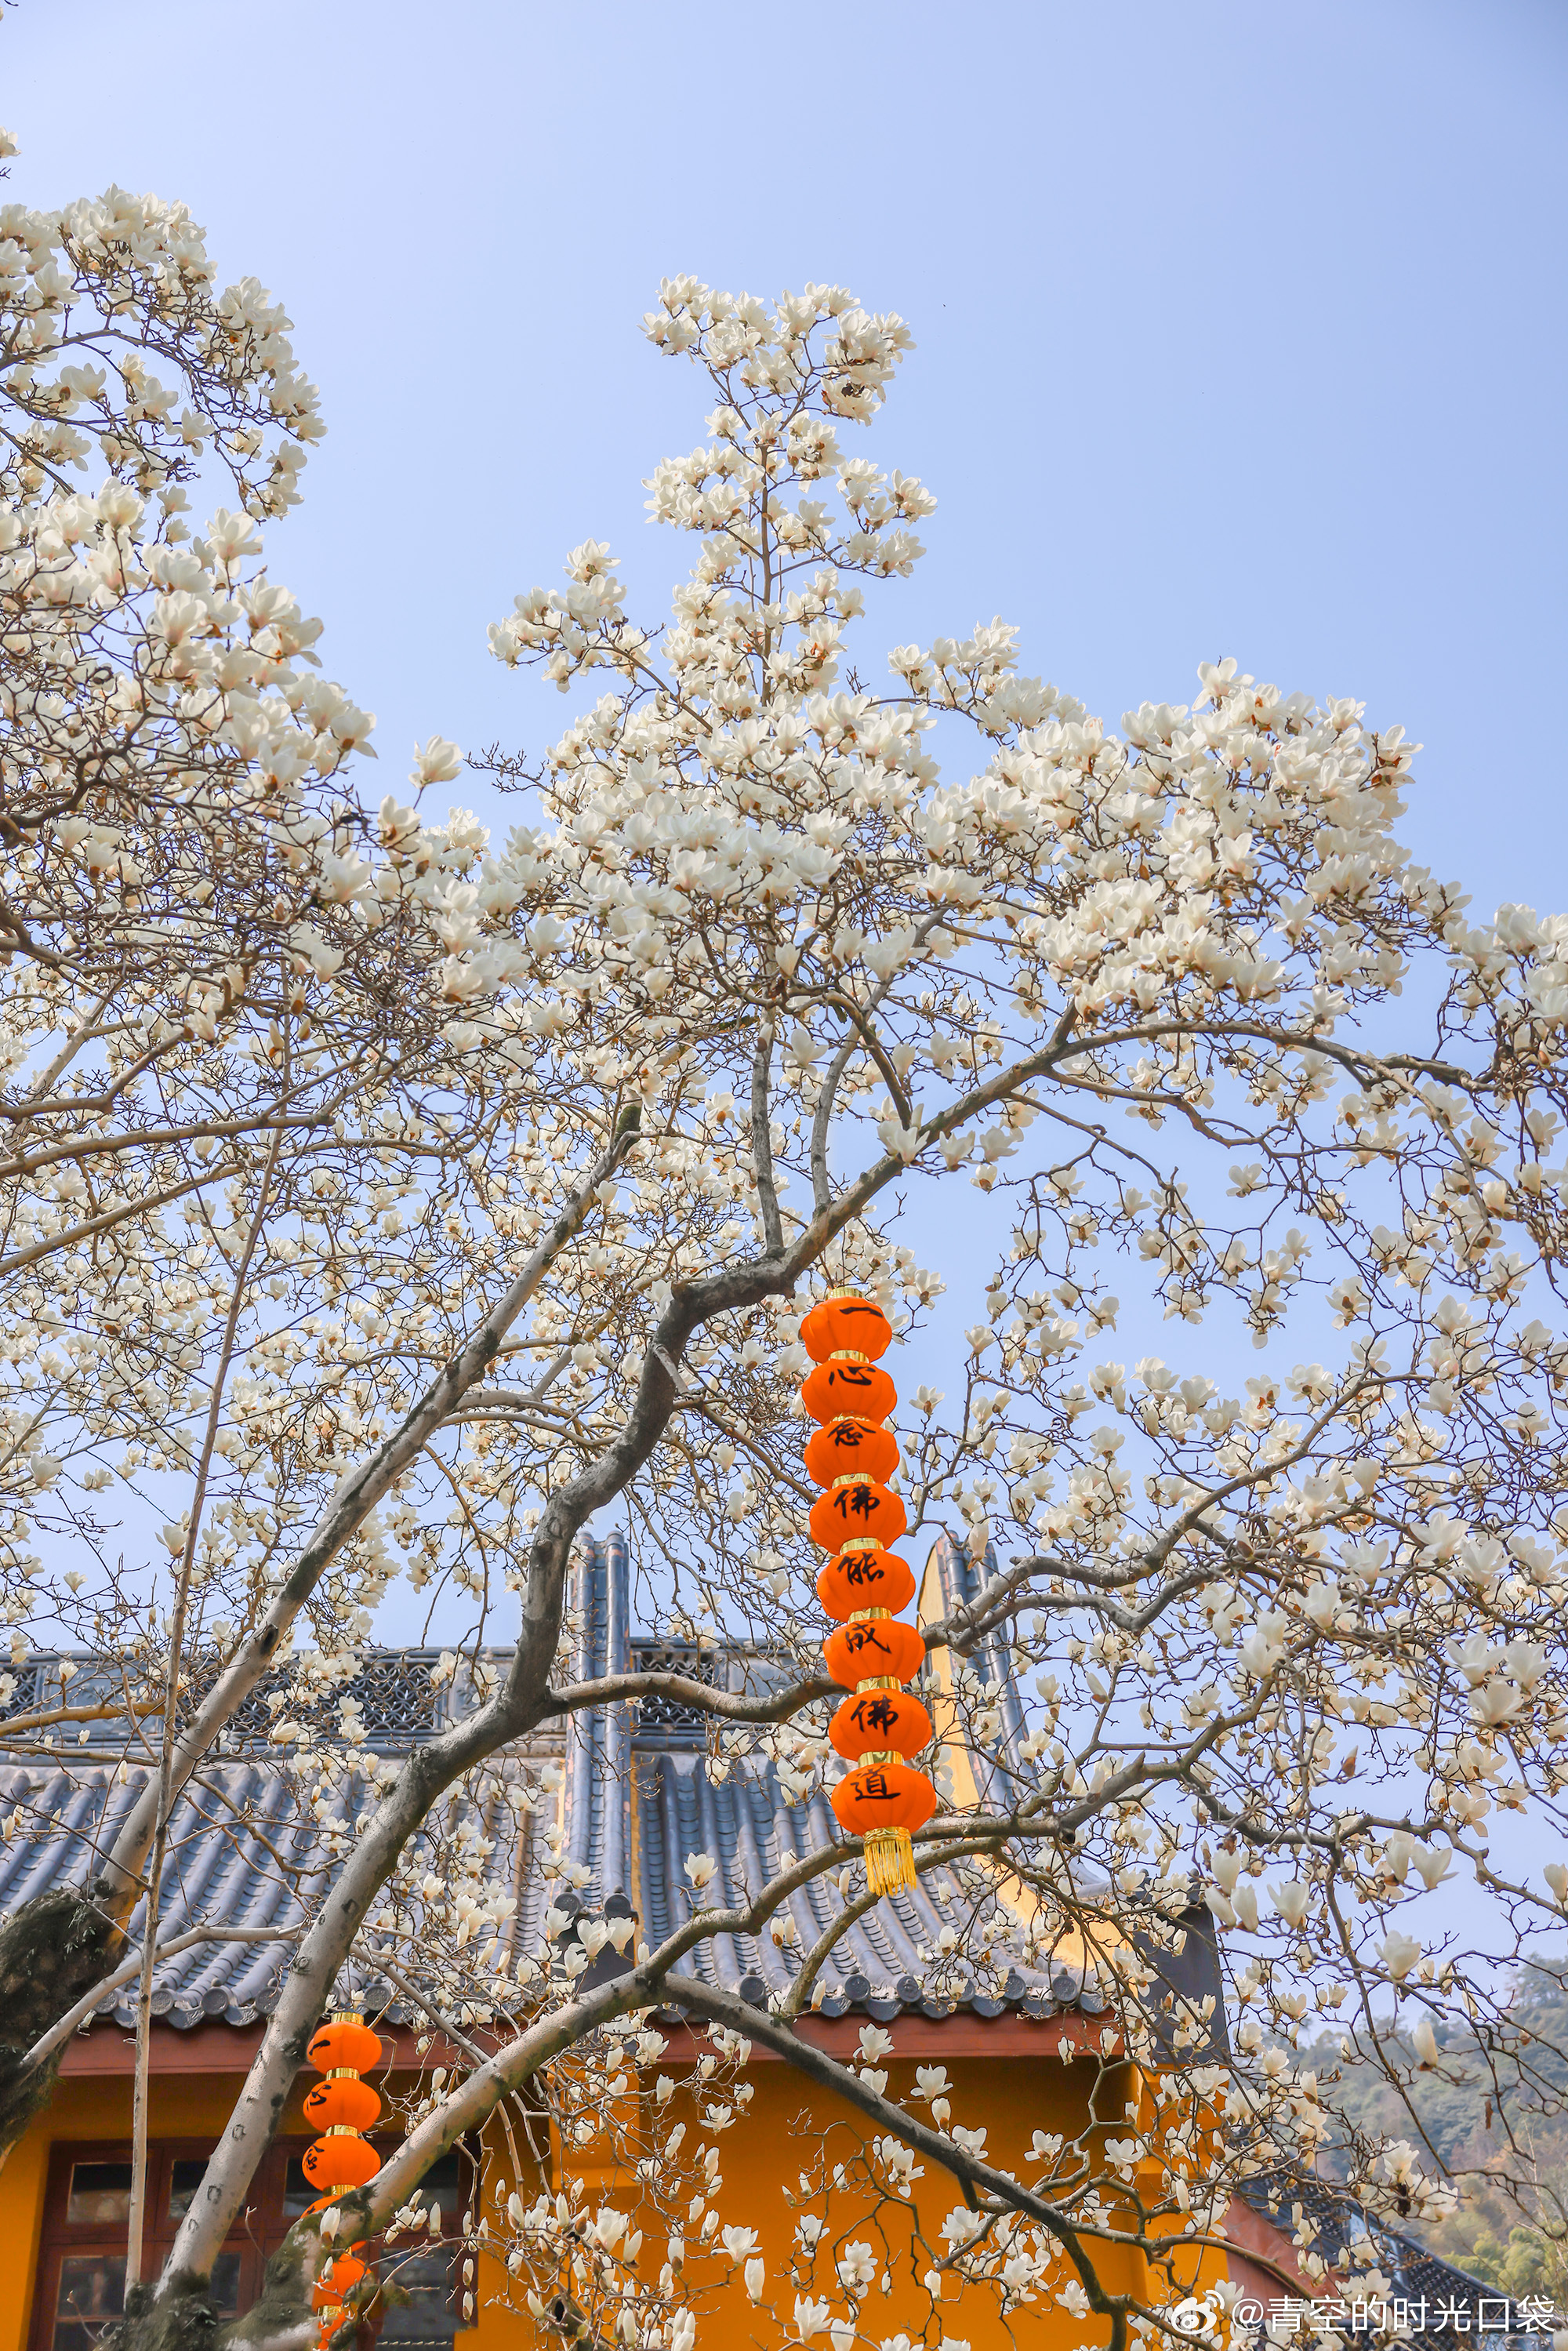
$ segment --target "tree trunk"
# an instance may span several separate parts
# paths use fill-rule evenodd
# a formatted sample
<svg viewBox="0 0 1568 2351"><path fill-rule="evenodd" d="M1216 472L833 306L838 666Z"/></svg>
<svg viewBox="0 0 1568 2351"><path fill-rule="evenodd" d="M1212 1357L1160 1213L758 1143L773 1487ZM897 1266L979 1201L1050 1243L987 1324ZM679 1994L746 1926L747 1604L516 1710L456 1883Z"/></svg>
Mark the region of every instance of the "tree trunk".
<svg viewBox="0 0 1568 2351"><path fill-rule="evenodd" d="M122 1929L92 1901L75 1889L62 1888L38 1896L0 1924L0 2151L1 2165L32 2118L52 2097L61 2053L24 2073L24 2062L37 2041L93 1986L108 1975L125 1944Z"/></svg>

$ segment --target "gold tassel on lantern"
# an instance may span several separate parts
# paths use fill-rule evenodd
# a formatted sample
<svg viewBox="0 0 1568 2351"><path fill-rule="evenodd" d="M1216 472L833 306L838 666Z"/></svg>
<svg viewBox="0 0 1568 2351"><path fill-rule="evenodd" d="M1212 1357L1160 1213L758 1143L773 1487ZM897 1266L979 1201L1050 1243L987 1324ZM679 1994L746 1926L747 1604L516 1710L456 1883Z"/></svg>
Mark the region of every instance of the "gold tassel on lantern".
<svg viewBox="0 0 1568 2351"><path fill-rule="evenodd" d="M912 1839L908 1829L898 1827L871 1829L863 1838L863 1855L868 1891L881 1896L915 1887L916 1882Z"/></svg>

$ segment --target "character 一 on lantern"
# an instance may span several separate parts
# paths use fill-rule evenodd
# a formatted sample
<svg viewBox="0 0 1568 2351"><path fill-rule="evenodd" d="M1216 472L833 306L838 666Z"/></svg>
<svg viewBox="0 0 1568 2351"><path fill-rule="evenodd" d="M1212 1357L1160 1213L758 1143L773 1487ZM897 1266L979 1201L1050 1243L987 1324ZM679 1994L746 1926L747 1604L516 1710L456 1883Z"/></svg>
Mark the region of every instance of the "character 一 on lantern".
<svg viewBox="0 0 1568 2351"><path fill-rule="evenodd" d="M380 2169L380 2159L365 2135L382 2111L380 2095L361 2076L382 2059L382 2043L358 2013L341 2011L318 2031L308 2045L307 2059L326 2076L307 2093L304 2102L305 2119L322 2133L307 2150L301 2163L309 2183L324 2191L316 2209L330 2204L344 2188L365 2185ZM369 2273L354 2245L334 2256L313 2288L312 2304L319 2321L319 2346L325 2351L348 2314L346 2299Z"/></svg>
<svg viewBox="0 0 1568 2351"><path fill-rule="evenodd" d="M844 1290L828 1294L804 1318L800 1335L815 1365L800 1388L805 1409L820 1424L804 1453L807 1471L823 1490L809 1515L811 1536L831 1556L818 1577L818 1597L840 1627L823 1646L829 1671L849 1692L832 1718L829 1734L835 1750L857 1766L832 1792L833 1809L843 1829L862 1838L869 1889L881 1895L915 1885L912 1834L929 1819L936 1804L933 1783L909 1761L932 1741L933 1724L921 1700L904 1687L924 1664L925 1643L916 1628L894 1618L915 1595L915 1578L906 1562L889 1548L907 1529L904 1506L885 1482L898 1464L897 1439L883 1424L897 1399L894 1383L877 1361L892 1341L892 1325L874 1301Z"/></svg>

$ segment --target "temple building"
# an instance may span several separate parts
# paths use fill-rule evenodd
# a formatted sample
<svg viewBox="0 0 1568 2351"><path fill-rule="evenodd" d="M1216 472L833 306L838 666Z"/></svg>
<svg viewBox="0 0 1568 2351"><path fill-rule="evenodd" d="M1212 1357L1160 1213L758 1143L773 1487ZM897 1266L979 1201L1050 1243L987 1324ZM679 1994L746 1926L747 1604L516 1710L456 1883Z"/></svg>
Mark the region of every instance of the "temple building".
<svg viewBox="0 0 1568 2351"><path fill-rule="evenodd" d="M153 2268L168 2248L275 2005L291 1929L326 1882L319 1829L277 1761L277 1715L262 1687L185 1792L175 1814L159 1940L221 1923L229 1938L193 1942L159 1965L153 1999L148 2257ZM537 1952L571 1874L581 1908L635 1913L640 1935L653 1946L684 1916L685 1857L702 1850L718 1862L708 1906L759 1887L783 1862L840 1835L821 1792L790 1804L766 1757L709 1771L706 1721L696 1709L660 1701L608 1708L530 1740L526 1760L559 1765L555 1822L507 1803L509 1755L498 1757L479 1801L489 1877L516 1900L501 1936L508 1954ZM1021 2174L1035 2131L1081 2132L1113 2035L1091 1952L1076 1938L1027 1959L999 1936L995 1974L937 1986L929 1957L946 1923L976 1910L975 1884L944 1869L858 1919L839 1944L800 2037L847 2059L869 2023L889 2034L892 2094L908 2089L915 2065L946 2064L956 2119L985 2122L989 2160ZM0 2351L88 2351L124 2292L136 1984L114 1987L66 2048L56 2091L0 2172ZM61 1882L85 1883L143 1764L123 1719L97 1722L69 1771L5 1748L0 1722L0 1913ZM457 2237L478 2177L474 2151L455 2153L428 2184L442 2210L440 2235L398 2248L401 2297L381 2320L387 2345L517 2351L540 2335L505 2270L484 2255L465 2278ZM809 2145L864 2145L864 2119L757 2045L745 2120L724 2143L724 2217L756 2227L770 2278L788 2278L793 2189ZM630 1627L626 1549L617 1536L579 1552L570 1615L578 1629L571 1678L667 1664L699 1678L737 1687L768 1668L754 1655L643 1637ZM444 1678L434 1649L375 1652L353 1684L369 1752L394 1757L434 1737L474 1697L462 1679ZM241 2312L258 2292L265 2260L315 2195L303 2176L305 2076L214 2277L220 2304ZM790 1898L799 1942L783 1951L769 1938L714 1938L682 1964L765 2009L839 1909L821 1881ZM1175 2034L1173 2063L1223 2045L1223 2008L1208 1912L1192 1910L1179 1957L1160 1955L1151 1996L1190 2024ZM395 1983L367 1980L358 1997L382 2041L392 2090L455 2049L429 2045L430 2021ZM622 2143L609 2130L538 2150L540 2178L583 2177L589 2203L636 2203ZM1239 2207L1234 2275L1265 2296L1300 2286L1287 2219ZM1003 1724L995 1761L962 1770L1006 1771L1023 1721L1003 1647L978 1658ZM970 1562L944 1542L928 1562L920 1608L928 1622L972 1593ZM1012 2314L1011 2339L1066 2346L1084 2327L1045 2298ZM974 2293L949 2314L948 2332L981 2351L1009 2340L993 2300ZM60 1659L40 1657L24 1674L5 1711L15 1717L59 1702ZM679 2011L659 2013L668 2072L689 2074L709 2043ZM707 2304L697 2341L754 2331L739 2281ZM946 2174L919 2190L925 2225L935 2230L961 2192ZM1138 2255L1103 2256L1108 2285L1142 2287ZM896 2285L874 2313L879 2340L903 2324ZM93 1661L74 1660L72 1703L93 1692Z"/></svg>

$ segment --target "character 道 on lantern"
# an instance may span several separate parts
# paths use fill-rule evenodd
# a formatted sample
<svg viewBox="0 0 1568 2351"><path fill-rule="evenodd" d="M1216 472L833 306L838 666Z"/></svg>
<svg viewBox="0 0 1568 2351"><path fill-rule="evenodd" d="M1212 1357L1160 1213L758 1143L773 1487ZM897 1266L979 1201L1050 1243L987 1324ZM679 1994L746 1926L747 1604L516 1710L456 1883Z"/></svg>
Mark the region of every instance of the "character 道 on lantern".
<svg viewBox="0 0 1568 2351"><path fill-rule="evenodd" d="M876 1362L892 1341L891 1325L876 1302L852 1291L838 1291L821 1301L804 1319L800 1335L815 1366L801 1386L802 1402L819 1426L806 1447L805 1468L823 1491L810 1513L810 1534L830 1556L816 1586L824 1609L841 1626L823 1646L830 1674L850 1692L833 1716L829 1735L836 1750L858 1765L833 1792L833 1811L845 1830L862 1838L869 1889L880 1895L915 1884L912 1834L929 1819L936 1804L933 1783L909 1761L933 1740L932 1720L918 1698L904 1687L924 1663L925 1644L916 1628L894 1618L915 1595L915 1578L906 1562L887 1548L907 1530L904 1506L884 1483L899 1461L896 1439L883 1423L897 1399L893 1381Z"/></svg>

